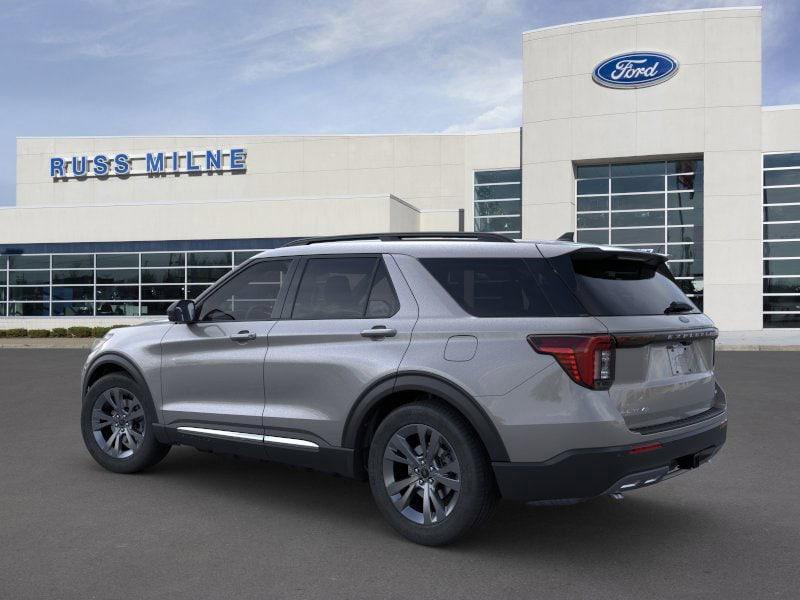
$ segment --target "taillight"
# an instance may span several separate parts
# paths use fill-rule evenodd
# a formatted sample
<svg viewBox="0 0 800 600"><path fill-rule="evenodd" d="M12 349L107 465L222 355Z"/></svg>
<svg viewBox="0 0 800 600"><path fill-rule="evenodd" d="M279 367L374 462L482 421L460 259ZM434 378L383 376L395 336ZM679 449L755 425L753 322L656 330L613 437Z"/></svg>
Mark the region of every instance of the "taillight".
<svg viewBox="0 0 800 600"><path fill-rule="evenodd" d="M588 388L598 390L608 389L612 384L614 377L614 343L612 337L608 335L529 335L527 339L532 348L538 353L553 356L560 365L573 381Z"/></svg>

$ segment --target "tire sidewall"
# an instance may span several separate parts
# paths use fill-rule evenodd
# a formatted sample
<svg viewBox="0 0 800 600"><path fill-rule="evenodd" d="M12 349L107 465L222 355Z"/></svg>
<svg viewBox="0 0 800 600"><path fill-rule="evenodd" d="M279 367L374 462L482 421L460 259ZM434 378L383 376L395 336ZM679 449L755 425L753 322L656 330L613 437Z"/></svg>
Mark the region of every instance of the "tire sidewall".
<svg viewBox="0 0 800 600"><path fill-rule="evenodd" d="M81 429L84 442L90 454L100 465L112 471L120 473L131 473L139 471L147 467L161 459L165 453L165 446L156 439L153 424L157 422L156 413L149 395L137 382L128 376L117 374L112 374L100 377L89 389L83 399L81 415ZM99 446L93 434L92 425L92 410L97 398L106 391L117 387L130 391L139 401L144 409L146 426L143 443L130 457L120 459L108 455Z"/></svg>
<svg viewBox="0 0 800 600"><path fill-rule="evenodd" d="M453 412L432 404L413 404L396 409L378 426L370 447L368 470L370 486L377 505L382 514L398 532L415 542L428 545L440 545L449 543L469 532L480 517L488 486L492 485L487 476L487 466L483 449L467 424ZM400 428L410 424L424 424L437 430L447 439L459 460L461 481L460 494L456 505L451 513L443 522L426 525L412 522L402 515L395 507L386 489L383 477L383 459L385 450L390 439Z"/></svg>

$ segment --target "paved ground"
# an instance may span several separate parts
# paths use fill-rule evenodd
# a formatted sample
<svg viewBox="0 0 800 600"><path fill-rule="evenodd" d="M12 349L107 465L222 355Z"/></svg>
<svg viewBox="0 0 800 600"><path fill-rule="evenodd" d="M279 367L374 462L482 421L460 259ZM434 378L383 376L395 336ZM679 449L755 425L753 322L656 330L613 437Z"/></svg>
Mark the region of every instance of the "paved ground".
<svg viewBox="0 0 800 600"><path fill-rule="evenodd" d="M294 598L590 598L594 600L632 598L800 598L800 395L796 382L800 361L797 353L719 353L719 378L728 390L731 414L728 445L716 460L699 471L632 494L620 503L605 498L572 507L534 509L504 501L486 528L463 544L445 549L421 548L398 538L379 518L365 484L265 463L239 462L178 447L152 472L129 477L102 471L85 452L78 427L77 377L85 350L0 350L0 598Z"/></svg>

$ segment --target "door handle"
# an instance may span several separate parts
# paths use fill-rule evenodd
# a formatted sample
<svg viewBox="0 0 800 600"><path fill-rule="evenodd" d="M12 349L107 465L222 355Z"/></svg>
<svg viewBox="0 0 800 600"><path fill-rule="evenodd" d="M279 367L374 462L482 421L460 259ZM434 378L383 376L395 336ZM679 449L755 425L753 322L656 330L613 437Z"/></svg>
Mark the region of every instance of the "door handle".
<svg viewBox="0 0 800 600"><path fill-rule="evenodd" d="M393 328L388 328L384 326L375 326L373 328L361 331L361 336L366 338L375 339L379 339L387 337L393 337L397 335L397 330Z"/></svg>
<svg viewBox="0 0 800 600"><path fill-rule="evenodd" d="M245 330L234 334L230 335L230 339L236 342L245 342L253 340L257 337L256 333Z"/></svg>

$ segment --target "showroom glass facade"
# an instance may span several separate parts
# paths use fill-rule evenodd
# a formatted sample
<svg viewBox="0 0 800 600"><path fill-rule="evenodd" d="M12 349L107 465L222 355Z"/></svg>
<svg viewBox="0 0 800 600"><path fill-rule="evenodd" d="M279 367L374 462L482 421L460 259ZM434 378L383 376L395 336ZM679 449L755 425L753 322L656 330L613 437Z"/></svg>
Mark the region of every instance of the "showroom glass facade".
<svg viewBox="0 0 800 600"><path fill-rule="evenodd" d="M765 328L800 328L800 153L764 154L763 163L763 323Z"/></svg>
<svg viewBox="0 0 800 600"><path fill-rule="evenodd" d="M683 290L702 310L703 278L703 162L699 159L584 165L576 166L576 241L627 247L668 254L670 258L668 264Z"/></svg>
<svg viewBox="0 0 800 600"><path fill-rule="evenodd" d="M91 316L127 317L134 316L164 316L168 306L175 300L196 297L212 283L260 250L234 250L230 251L202 251L35 254L0 255L0 316L64 316L68 317Z"/></svg>
<svg viewBox="0 0 800 600"><path fill-rule="evenodd" d="M515 239L521 238L521 186L521 169L506 169L504 170L478 171L474 172L474 231L483 232L499 233Z"/></svg>

